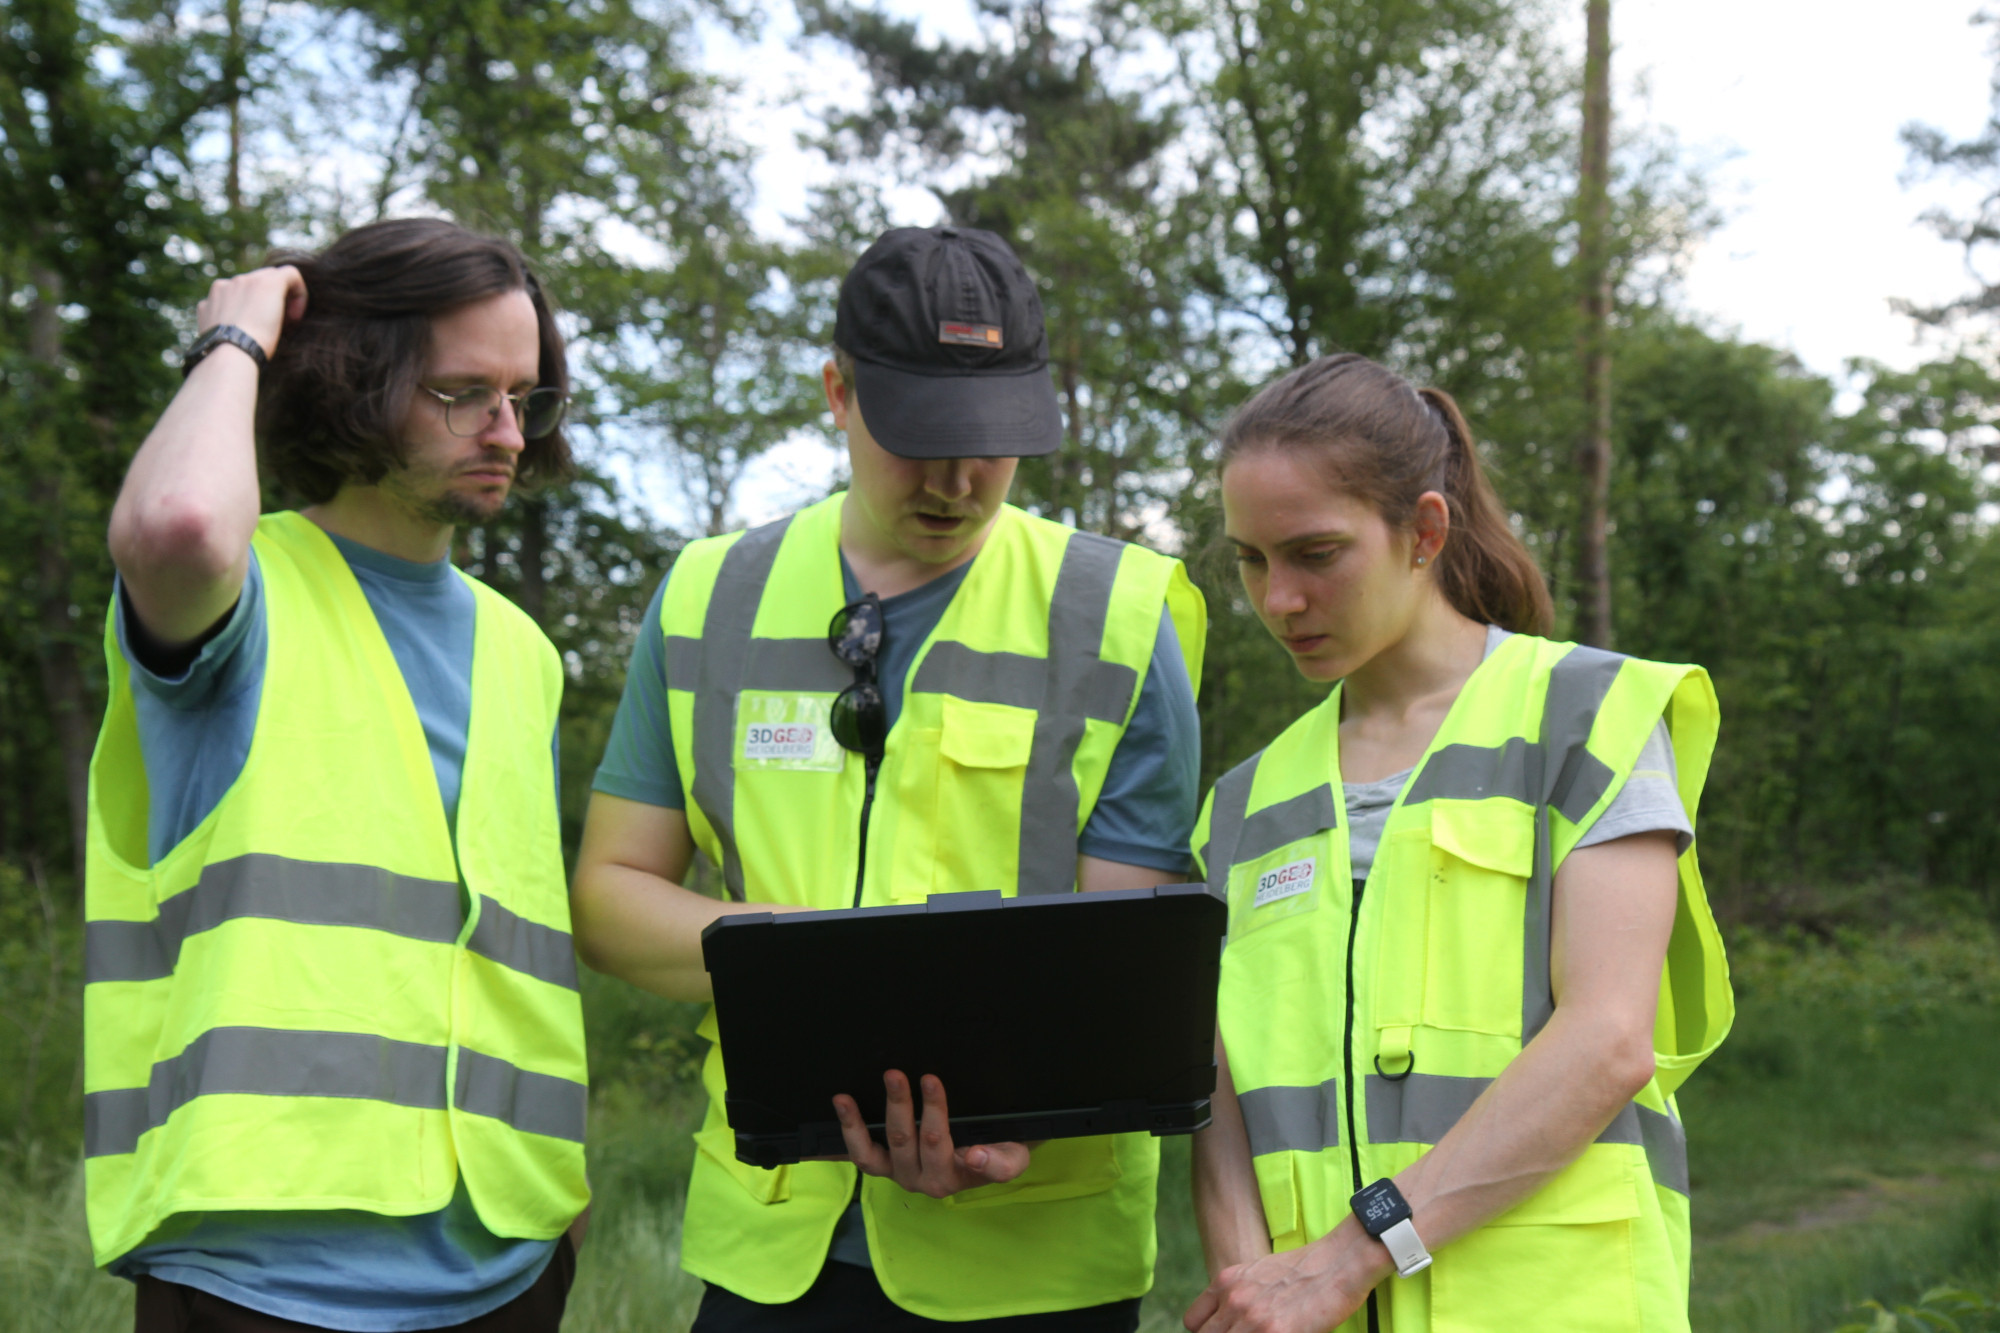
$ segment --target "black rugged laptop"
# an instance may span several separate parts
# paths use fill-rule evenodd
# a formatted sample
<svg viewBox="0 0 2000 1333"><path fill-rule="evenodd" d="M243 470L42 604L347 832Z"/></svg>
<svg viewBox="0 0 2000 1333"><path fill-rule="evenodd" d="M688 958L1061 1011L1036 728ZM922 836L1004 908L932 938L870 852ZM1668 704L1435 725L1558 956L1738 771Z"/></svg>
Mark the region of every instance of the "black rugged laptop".
<svg viewBox="0 0 2000 1333"><path fill-rule="evenodd" d="M803 913L730 915L716 920L703 933L704 958L713 983L728 1086L726 1110L740 1161L766 1167L847 1151L830 1101L837 1092L852 1095L880 1141L885 1109L884 1070L942 1079L956 1145L1132 1132L1187 1133L1208 1125L1216 1075L1213 1054L1217 983L1227 908L1199 884L1005 900L997 891L937 895L924 904Z"/></svg>

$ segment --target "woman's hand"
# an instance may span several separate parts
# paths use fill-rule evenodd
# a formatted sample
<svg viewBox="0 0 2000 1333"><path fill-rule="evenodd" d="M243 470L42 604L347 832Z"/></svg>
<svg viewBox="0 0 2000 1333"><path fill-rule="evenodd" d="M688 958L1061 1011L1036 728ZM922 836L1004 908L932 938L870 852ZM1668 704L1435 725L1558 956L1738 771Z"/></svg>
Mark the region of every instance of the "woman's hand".
<svg viewBox="0 0 2000 1333"><path fill-rule="evenodd" d="M1182 1323L1192 1333L1325 1333L1352 1316L1375 1286L1395 1270L1385 1248L1364 1233L1351 1216L1332 1232L1311 1245L1224 1269L1188 1311Z"/></svg>
<svg viewBox="0 0 2000 1333"><path fill-rule="evenodd" d="M947 1103L941 1081L931 1074L922 1077L923 1109L921 1128L916 1123L909 1082L901 1071L891 1070L883 1075L887 1099L884 1130L887 1148L874 1142L853 1098L843 1093L833 1100L851 1161L866 1174L889 1178L906 1190L939 1199L977 1186L1013 1180L1028 1168L1031 1148L1022 1143L996 1143L955 1149L949 1132Z"/></svg>

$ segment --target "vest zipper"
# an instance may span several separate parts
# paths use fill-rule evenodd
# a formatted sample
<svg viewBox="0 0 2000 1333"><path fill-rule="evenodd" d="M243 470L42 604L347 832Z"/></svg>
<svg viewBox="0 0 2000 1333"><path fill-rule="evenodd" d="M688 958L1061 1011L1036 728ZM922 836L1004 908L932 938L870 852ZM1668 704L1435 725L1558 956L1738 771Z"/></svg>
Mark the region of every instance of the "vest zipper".
<svg viewBox="0 0 2000 1333"><path fill-rule="evenodd" d="M1350 1149L1353 1191L1363 1188L1359 1150L1355 1086L1357 1080L1353 1055L1354 1022L1355 948L1365 880L1354 880L1351 898L1351 922L1346 954L1345 997L1346 1008L1343 1043L1343 1077L1347 1118L1347 1139ZM1367 1333L1379 1333L1379 1318L1376 1293L1371 1289L1367 1298Z"/></svg>
<svg viewBox="0 0 2000 1333"><path fill-rule="evenodd" d="M857 872L852 906L858 908L862 905L867 857L867 841L878 772L883 758L879 755L870 755L865 758L865 778L864 799L860 814L859 831L860 844L857 860Z"/></svg>

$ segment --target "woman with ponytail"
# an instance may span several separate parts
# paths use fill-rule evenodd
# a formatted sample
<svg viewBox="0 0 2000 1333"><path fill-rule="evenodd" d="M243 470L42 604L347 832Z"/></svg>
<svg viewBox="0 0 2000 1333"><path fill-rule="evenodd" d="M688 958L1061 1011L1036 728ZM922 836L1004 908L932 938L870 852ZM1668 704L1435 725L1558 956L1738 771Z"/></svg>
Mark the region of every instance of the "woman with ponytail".
<svg viewBox="0 0 2000 1333"><path fill-rule="evenodd" d="M1724 1036L1734 1011L1723 956L1693 853L1694 815L1718 726L1706 673L1549 640L1551 600L1533 559L1511 530L1455 402L1357 355L1333 355L1292 371L1244 404L1222 435L1224 522L1250 603L1305 677L1337 684L1324 702L1215 784L1193 839L1209 887L1230 904L1219 1006L1219 1083L1212 1126L1195 1138L1195 1199L1212 1284L1186 1315L1189 1330L1370 1333L1548 1333L1687 1330L1688 1232L1686 1144L1673 1092Z"/></svg>

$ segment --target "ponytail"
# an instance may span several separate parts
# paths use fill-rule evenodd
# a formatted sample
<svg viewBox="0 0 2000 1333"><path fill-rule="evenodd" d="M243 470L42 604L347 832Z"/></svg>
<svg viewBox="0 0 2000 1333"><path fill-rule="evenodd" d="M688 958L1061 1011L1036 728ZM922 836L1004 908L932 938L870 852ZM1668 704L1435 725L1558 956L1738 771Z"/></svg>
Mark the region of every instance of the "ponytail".
<svg viewBox="0 0 2000 1333"><path fill-rule="evenodd" d="M1468 426L1455 401L1441 389L1425 388L1417 393L1443 425L1447 438L1443 485L1436 488L1446 498L1450 512L1450 530L1437 558L1436 576L1448 601L1466 617L1519 633L1548 635L1553 624L1553 607L1546 583L1530 552L1517 537L1481 463Z"/></svg>
<svg viewBox="0 0 2000 1333"><path fill-rule="evenodd" d="M1221 466L1258 447L1311 452L1325 467L1336 486L1373 506L1394 529L1411 525L1419 496L1433 490L1446 499L1451 527L1435 559L1435 576L1446 601L1467 618L1520 633L1547 635L1553 624L1553 609L1547 586L1533 558L1515 533L1482 465L1466 420L1449 394L1434 388L1419 389L1384 367L1355 353L1340 353L1319 358L1260 390L1232 416L1222 435Z"/></svg>

